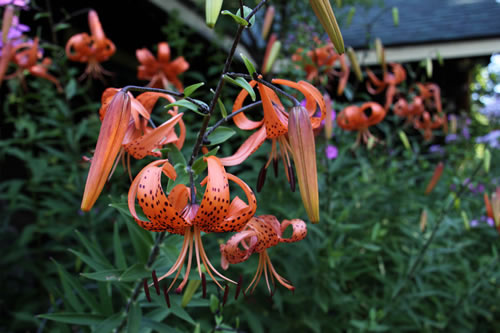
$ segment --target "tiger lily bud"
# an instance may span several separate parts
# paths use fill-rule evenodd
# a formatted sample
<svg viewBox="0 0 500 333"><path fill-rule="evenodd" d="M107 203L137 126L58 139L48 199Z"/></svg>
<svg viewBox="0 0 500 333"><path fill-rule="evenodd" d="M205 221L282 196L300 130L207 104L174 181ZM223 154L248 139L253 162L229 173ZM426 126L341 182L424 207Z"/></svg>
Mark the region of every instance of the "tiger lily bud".
<svg viewBox="0 0 500 333"><path fill-rule="evenodd" d="M121 148L122 144L131 116L131 101L130 97L126 92L118 91L110 102L102 123L94 155L92 159L90 168L81 205L82 211L89 211L92 207L99 196L104 186L112 168L117 155Z"/></svg>
<svg viewBox="0 0 500 333"><path fill-rule="evenodd" d="M377 58L380 64L384 67L384 72L385 70L385 54L382 42L380 38L377 38L375 41L375 49Z"/></svg>
<svg viewBox="0 0 500 333"><path fill-rule="evenodd" d="M265 74L271 72L273 66L279 54L281 47L281 42L276 40L276 38L272 39L271 37L270 39L270 44L268 44L268 49L265 55L266 55L263 65L262 74ZM274 33L272 37L275 37Z"/></svg>
<svg viewBox="0 0 500 333"><path fill-rule="evenodd" d="M334 45L336 50L338 54L343 54L345 51L343 38L339 27L334 14L329 0L310 0L311 6L324 29L327 33L330 39Z"/></svg>
<svg viewBox="0 0 500 333"><path fill-rule="evenodd" d="M358 60L357 62L357 57L355 52L353 48L351 47L350 46L347 50L347 54L349 58L352 68L356 76L356 77L359 81L363 81L363 77L361 69Z"/></svg>
<svg viewBox="0 0 500 333"><path fill-rule="evenodd" d="M307 109L301 106L294 106L289 113L288 134L298 179L301 196L308 216L312 223L319 223L319 202L316 159L316 155L314 135L309 115Z"/></svg>
<svg viewBox="0 0 500 333"><path fill-rule="evenodd" d="M274 6L269 6L266 12L263 25L262 28L262 37L264 40L266 39L268 35L273 22L274 17L275 13L275 9Z"/></svg>
<svg viewBox="0 0 500 333"><path fill-rule="evenodd" d="M426 188L425 193L427 195L432 192L433 189L439 180L442 174L444 167L444 166L443 162L439 162L435 169L434 173L431 179Z"/></svg>
<svg viewBox="0 0 500 333"><path fill-rule="evenodd" d="M213 28L215 25L219 15L221 11L223 0L206 0L206 7L205 5L206 13L206 23L208 27Z"/></svg>

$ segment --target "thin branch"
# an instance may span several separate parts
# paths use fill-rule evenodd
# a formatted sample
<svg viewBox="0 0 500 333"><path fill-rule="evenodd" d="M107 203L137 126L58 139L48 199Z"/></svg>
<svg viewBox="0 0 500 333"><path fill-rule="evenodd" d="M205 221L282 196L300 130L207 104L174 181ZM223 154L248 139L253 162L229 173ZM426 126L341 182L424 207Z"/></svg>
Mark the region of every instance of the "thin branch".
<svg viewBox="0 0 500 333"><path fill-rule="evenodd" d="M195 99L189 98L191 97L187 97L182 93L173 91L165 89L146 87L129 85L121 89L125 92L131 91L140 92L155 92L167 94L180 98L184 99L196 105L199 111L204 114L208 114L208 110L206 106L206 105Z"/></svg>
<svg viewBox="0 0 500 333"><path fill-rule="evenodd" d="M300 103L296 98L269 82L260 78L256 75L253 77L247 74L238 73L234 73L230 72L231 73L226 73L226 75L237 77L241 77L246 79L249 80L253 80L258 82L273 90L279 94L282 95L288 99L296 106L300 105Z"/></svg>
<svg viewBox="0 0 500 333"><path fill-rule="evenodd" d="M206 131L204 138L204 143L209 145L209 141L207 139L208 137L213 131L224 123L231 119L238 114L252 109L262 104L262 101L258 101L256 102L248 105L237 110L233 112L227 116L221 119L215 124Z"/></svg>

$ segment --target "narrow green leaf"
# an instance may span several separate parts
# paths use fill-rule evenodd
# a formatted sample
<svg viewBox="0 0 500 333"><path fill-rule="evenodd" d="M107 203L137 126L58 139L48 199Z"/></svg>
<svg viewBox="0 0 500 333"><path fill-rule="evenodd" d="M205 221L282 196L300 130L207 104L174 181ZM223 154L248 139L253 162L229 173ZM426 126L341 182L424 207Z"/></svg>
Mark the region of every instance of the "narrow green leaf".
<svg viewBox="0 0 500 333"><path fill-rule="evenodd" d="M70 27L71 25L67 23L59 23L54 26L54 30L57 31L64 30Z"/></svg>
<svg viewBox="0 0 500 333"><path fill-rule="evenodd" d="M82 313L65 312L60 313L38 315L37 317L55 321L65 323L79 325L96 325L100 323L107 318L103 315Z"/></svg>
<svg viewBox="0 0 500 333"><path fill-rule="evenodd" d="M242 16L240 11L239 8L236 14L237 15L240 17L247 17L252 11L252 9L246 6L243 6L243 13L244 15ZM252 25L255 23L255 15L250 18L249 24Z"/></svg>
<svg viewBox="0 0 500 333"><path fill-rule="evenodd" d="M204 82L200 82L200 83L195 84L185 87L183 93L185 97L188 97L193 93L199 88L205 84Z"/></svg>
<svg viewBox="0 0 500 333"><path fill-rule="evenodd" d="M227 111L223 103L219 97L217 100L219 108L220 108L221 114L223 118L227 117Z"/></svg>
<svg viewBox="0 0 500 333"><path fill-rule="evenodd" d="M180 151L174 144L171 143L166 146L166 151L168 152L168 156L169 162L173 165L179 164L188 165L184 156Z"/></svg>
<svg viewBox="0 0 500 333"><path fill-rule="evenodd" d="M109 269L109 266L99 261L97 261L92 258L91 257L80 252L72 249L68 250L75 255L85 263L92 268L97 271L100 271Z"/></svg>
<svg viewBox="0 0 500 333"><path fill-rule="evenodd" d="M109 316L113 314L112 297L112 291L111 284L107 282L98 282L98 288L100 303L102 307L103 312L107 315Z"/></svg>
<svg viewBox="0 0 500 333"><path fill-rule="evenodd" d="M176 303L174 302L171 307L170 310L173 314L179 318L184 320L189 323L193 325L197 324L189 314L188 312L187 312Z"/></svg>
<svg viewBox="0 0 500 333"><path fill-rule="evenodd" d="M207 168L207 164L204 160L204 156L205 157L216 155L220 147L218 146L211 150L206 154L198 158L193 164L192 169L196 176L200 174Z"/></svg>
<svg viewBox="0 0 500 333"><path fill-rule="evenodd" d="M116 221L114 224L113 237L114 259L115 266L120 269L125 269L127 264L126 265L126 260L124 255L120 237L119 232L119 225ZM127 208L128 210L128 206L127 204Z"/></svg>
<svg viewBox="0 0 500 333"><path fill-rule="evenodd" d="M235 21L238 24L244 26L248 26L248 22L243 18L239 16L234 14L227 10L224 10L220 13L223 15L228 15L232 17Z"/></svg>
<svg viewBox="0 0 500 333"><path fill-rule="evenodd" d="M234 135L236 132L232 129L228 127L221 126L217 128L206 138L210 141L210 145L216 145L224 142Z"/></svg>
<svg viewBox="0 0 500 333"><path fill-rule="evenodd" d="M61 282L64 293L64 298L66 306L79 313L83 312L84 310L82 306L80 301L77 299L76 295L73 291L71 285L68 275L64 268L60 265L53 259L51 260L56 264L58 272Z"/></svg>
<svg viewBox="0 0 500 333"><path fill-rule="evenodd" d="M173 327L167 325L153 320L145 317L143 317L142 320L141 325L144 327L150 328L154 330L156 332L176 332L177 330Z"/></svg>
<svg viewBox="0 0 500 333"><path fill-rule="evenodd" d="M112 269L114 270L107 270L99 271L91 273L81 273L81 275L87 278L99 281L107 282L118 281L120 278L121 273L122 275L122 270L116 269Z"/></svg>
<svg viewBox="0 0 500 333"><path fill-rule="evenodd" d="M149 232L141 228L134 222L130 221L128 218L126 225L129 232L131 241L139 262L144 264L147 262L152 245L152 241L151 236Z"/></svg>
<svg viewBox="0 0 500 333"><path fill-rule="evenodd" d="M139 331L141 324L142 314L140 305L136 302L132 303L128 317L127 326L127 332L132 333L140 332Z"/></svg>
<svg viewBox="0 0 500 333"><path fill-rule="evenodd" d="M73 77L68 83L65 88L65 93L68 100L75 96L75 95L77 91L77 83L75 79Z"/></svg>
<svg viewBox="0 0 500 333"><path fill-rule="evenodd" d="M181 305L184 309L186 307L193 297L196 291L199 287L201 284L201 280L197 279L191 279L188 283L188 284L182 298Z"/></svg>
<svg viewBox="0 0 500 333"><path fill-rule="evenodd" d="M93 332L96 333L108 333L113 331L121 322L124 316L124 312L120 312L112 315L104 320L96 326Z"/></svg>
<svg viewBox="0 0 500 333"><path fill-rule="evenodd" d="M75 232L78 238L92 258L97 261L104 264L109 270L113 267L111 263L109 261L104 255L101 250L96 244L92 243L81 233L77 230L75 230Z"/></svg>
<svg viewBox="0 0 500 333"><path fill-rule="evenodd" d="M203 116L205 116L205 114L199 110L197 105L189 101L185 100L179 100L174 103L169 104L164 108L170 108L174 106L183 107L188 109Z"/></svg>
<svg viewBox="0 0 500 333"><path fill-rule="evenodd" d="M173 180L169 179L167 187L167 192L170 192L176 185L181 184L187 184L189 181L189 173L186 166L182 164L177 164L174 166L174 170L175 168L177 175L177 177L174 182Z"/></svg>
<svg viewBox="0 0 500 333"><path fill-rule="evenodd" d="M57 265L59 273L64 275L64 278L71 287L73 289L72 292L73 294L75 290L77 293L89 308L94 310L99 308L98 304L94 296L86 289L85 289L77 279L69 274L64 267L60 265L54 260L53 261Z"/></svg>
<svg viewBox="0 0 500 333"><path fill-rule="evenodd" d="M240 53L240 57L242 58L247 69L249 74L253 77L253 75L256 71L255 67L253 64L244 54Z"/></svg>
<svg viewBox="0 0 500 333"><path fill-rule="evenodd" d="M128 282L137 281L142 279L151 275L151 271L147 270L144 264L134 264L125 271L123 272L119 278L120 281L124 282Z"/></svg>
<svg viewBox="0 0 500 333"><path fill-rule="evenodd" d="M252 101L256 101L256 95L253 89L248 82L244 79L240 77L234 79L224 74L223 79L226 81L232 84L240 87L248 92L252 99Z"/></svg>

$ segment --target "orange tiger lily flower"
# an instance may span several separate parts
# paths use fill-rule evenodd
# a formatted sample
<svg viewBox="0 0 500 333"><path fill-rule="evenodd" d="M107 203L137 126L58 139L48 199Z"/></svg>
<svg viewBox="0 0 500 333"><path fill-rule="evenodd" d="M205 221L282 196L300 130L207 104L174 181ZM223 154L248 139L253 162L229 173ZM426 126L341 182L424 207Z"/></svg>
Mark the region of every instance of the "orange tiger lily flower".
<svg viewBox="0 0 500 333"><path fill-rule="evenodd" d="M424 111L421 116L414 120L414 127L417 129L423 130L423 135L425 140L428 141L432 139L433 135L431 130L441 127L446 121L444 114L434 114L432 117L428 111Z"/></svg>
<svg viewBox="0 0 500 333"><path fill-rule="evenodd" d="M293 292L294 288L291 283L279 275L272 264L266 249L284 242L289 243L300 241L306 237L307 233L306 223L300 219L284 220L280 223L275 216L269 215L263 215L253 217L242 231L236 234L229 239L226 244L220 244L221 258L221 264L223 269L227 269L230 264L237 264L245 261L254 253L259 253L259 261L256 273L246 290L247 293L253 284L252 293L259 282L263 272L269 292L271 293L271 286L269 280L269 274L273 287L275 278L282 285ZM288 226L292 226L293 232L290 238L283 238L283 234Z"/></svg>
<svg viewBox="0 0 500 333"><path fill-rule="evenodd" d="M102 105L99 112L102 123L96 148L89 172L81 207L84 212L90 210L99 196L106 181L111 175L118 161L128 153L127 165L130 172L130 155L136 159L141 159L148 155L160 157L161 153L157 150L167 143L174 143L180 150L185 138L185 127L181 118L183 114L178 114L176 108L168 112L173 117L154 129L147 125L153 108L159 98L164 98L172 102L176 101L171 95L153 92L146 92L135 98L129 93L125 94L120 90L113 88L107 88L102 96ZM179 137L174 131L174 127L178 123L181 131Z"/></svg>
<svg viewBox="0 0 500 333"><path fill-rule="evenodd" d="M107 60L115 53L116 49L114 43L107 38L103 30L96 11L90 9L88 16L89 25L91 33L90 37L87 33L82 33L75 35L68 40L65 49L68 59L74 61L88 64L83 77L89 75L93 77L102 79L102 74L110 75L109 73L103 69L100 63Z"/></svg>
<svg viewBox="0 0 500 333"><path fill-rule="evenodd" d="M158 43L157 58L146 48L136 50L136 56L140 64L138 67L138 78L142 80L150 80L148 87L167 89L170 82L178 91L183 92L183 86L181 82L178 78L178 75L188 70L190 64L181 56L170 62L170 48L167 42Z"/></svg>
<svg viewBox="0 0 500 333"><path fill-rule="evenodd" d="M392 70L392 72L384 70L383 78L382 80L378 79L376 75L372 71L368 69L366 71L368 78L366 82L366 88L370 94L375 95L380 93L387 88L386 95L386 99L385 108L386 112L392 104L394 97L397 92L396 86L401 83L406 79L406 72L402 65L397 63L389 63ZM387 67L384 65L384 69Z"/></svg>
<svg viewBox="0 0 500 333"><path fill-rule="evenodd" d="M259 82L258 87L262 102L264 117L259 121L251 121L242 113L237 114L233 119L235 123L240 129L247 130L259 129L240 146L234 155L220 159L224 166L231 166L240 164L260 147L266 139L271 139L272 148L267 162L261 170L257 187L259 192L264 182L267 168L274 160L275 164L280 156L285 166L285 173L293 191L295 187L295 182L290 155L296 160L296 168L301 168L298 157L305 151L299 151L291 145L289 137L289 116L275 92ZM274 79L272 83L291 87L299 91L305 96L306 102L305 109L309 118L310 126L313 130L319 127L325 116L326 108L323 98L317 89L306 81L295 82L281 79ZM241 108L249 93L242 89L233 106L233 112ZM320 218L315 214L311 214L311 208L306 205L306 209L314 223ZM314 137L311 142L306 143L314 151ZM298 170L299 178L308 172L302 170ZM314 182L316 178L312 177L307 180L302 180L298 183L310 181ZM315 116L318 106L320 110L320 116ZM249 85L254 86L258 83L252 80ZM310 135L307 133L301 133L297 135ZM277 147L278 142L280 146L279 154ZM301 187L301 192L306 190Z"/></svg>
<svg viewBox="0 0 500 333"><path fill-rule="evenodd" d="M302 66L306 73L306 80L311 81L318 79L320 69L325 71L325 73L334 76L339 77L340 81L337 90L337 95L341 95L343 93L349 77L350 69L345 59L345 56L335 53L333 45L330 42L328 45L311 50L306 53L307 57L307 61L305 63L301 54L303 51L300 47L292 57L293 61L303 62ZM334 66L337 61L339 61L341 70L339 71L335 70Z"/></svg>
<svg viewBox="0 0 500 333"><path fill-rule="evenodd" d="M170 179L176 180L176 173L174 167L166 160L159 160L151 163L142 170L133 181L128 196L128 204L130 212L138 224L146 230L158 232L166 231L175 234L184 235L184 240L180 255L171 269L157 280L161 280L177 272L169 288L169 291L175 283L187 258L187 264L184 278L176 290L180 292L187 283L191 266L192 256L194 249L199 275L202 276L200 259L209 275L219 287L223 288L215 279L214 274L232 283L236 283L227 278L217 271L210 262L204 250L201 238L201 231L208 233L235 232L242 230L255 212L257 207L255 197L249 186L234 175L227 173L217 157L211 156L204 158L208 166L208 176L200 183L206 187L200 206L190 201L190 189L182 184L175 186L169 194L165 195L161 182L162 173ZM242 189L246 197L247 204L237 196L230 200L229 179ZM139 217L136 211L135 204L136 198L139 205L149 220L144 220Z"/></svg>
<svg viewBox="0 0 500 333"><path fill-rule="evenodd" d="M21 43L12 48L7 47L5 51L6 55L10 54L11 55L6 57L12 59L14 63L19 67L14 73L5 76L5 79L11 79L16 77L20 79L20 81L24 83L24 71L28 71L32 75L46 79L55 84L59 92L62 92L62 88L58 80L52 75L48 73L48 69L53 61L49 58L43 58L38 46L39 44L38 36L32 41ZM39 58L43 61L38 62Z"/></svg>
<svg viewBox="0 0 500 333"><path fill-rule="evenodd" d="M337 124L342 128L349 131L359 131L355 145L358 146L362 139L365 144L367 144L371 138L378 141L369 131L368 128L380 122L385 118L386 112L384 108L380 104L373 102L367 102L359 107L355 105L349 106L342 110L337 116Z"/></svg>

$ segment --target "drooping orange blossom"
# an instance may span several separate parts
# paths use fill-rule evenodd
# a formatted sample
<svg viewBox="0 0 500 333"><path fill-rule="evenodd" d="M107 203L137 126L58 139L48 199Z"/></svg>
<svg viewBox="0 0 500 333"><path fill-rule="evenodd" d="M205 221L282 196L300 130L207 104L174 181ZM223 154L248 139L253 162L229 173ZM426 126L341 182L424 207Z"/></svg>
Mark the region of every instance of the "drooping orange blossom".
<svg viewBox="0 0 500 333"><path fill-rule="evenodd" d="M384 63L383 80L378 79L376 75L370 70L366 68L366 72L368 79L366 82L366 88L370 94L375 95L380 93L387 88L386 95L385 110L388 111L390 106L391 106L395 95L397 92L396 86L403 82L406 78L406 72L402 65L397 63L388 63L392 70L392 72L388 71Z"/></svg>
<svg viewBox="0 0 500 333"><path fill-rule="evenodd" d="M291 163L290 154L292 154L299 179L299 184L302 197L317 198L317 172L310 159L307 164L307 168L303 168L304 154L308 154L308 158L315 158L314 138L312 131L320 126L321 122L325 118L326 107L322 96L318 90L306 81L295 82L282 79L274 79L271 83L287 86L297 90L304 95L306 102L305 107L294 107L294 115L305 114L298 111L302 108L307 112L308 117L298 117L295 122L296 138L295 142L303 142L304 145L291 146L289 126L289 114L274 91L263 84L251 80L249 84L253 87L257 84L261 98L264 117L259 121L250 120L242 113L237 114L233 119L238 128L245 130L252 130L257 129L238 149L233 156L221 158L222 165L231 166L240 164L258 149L266 139L271 139L272 147L268 160L262 169L257 190L259 191L263 183L261 179L265 177L265 173L272 161L276 162L280 156L284 164L286 176L293 189L294 179L293 170ZM313 223L319 222L319 200L314 199L310 200L303 200L309 217ZM233 107L233 112L241 108L249 92L243 89L237 97ZM307 184L312 185L305 188L300 184ZM320 116L315 116L318 108L320 112ZM316 188L316 193L308 192ZM299 147L310 147L306 150ZM277 146L278 142L280 147L279 152ZM310 207L307 202L311 203Z"/></svg>
<svg viewBox="0 0 500 333"><path fill-rule="evenodd" d="M170 62L170 48L167 42L158 42L157 58L146 48L136 50L136 56L140 64L138 67L138 78L142 80L151 80L148 84L149 87L167 89L170 82L178 91L183 92L183 86L181 82L178 78L178 75L189 69L189 63L181 56Z"/></svg>
<svg viewBox="0 0 500 333"><path fill-rule="evenodd" d="M354 146L358 146L362 140L367 145L371 137L376 143L377 139L370 132L368 128L380 122L385 118L386 112L382 106L374 102L366 102L359 107L355 105L352 105L345 108L336 116L337 124L342 128L349 131L358 131L357 139Z"/></svg>
<svg viewBox="0 0 500 333"><path fill-rule="evenodd" d="M310 50L306 53L306 59L302 56L303 50L302 48L297 49L297 52L292 56L292 60L298 62L302 62L302 66L306 73L306 78L309 82L319 78L321 69L325 74L337 77L340 79L337 89L337 94L338 96L342 95L349 78L350 70L345 58L344 54L340 55L335 52L333 45L330 43L325 46ZM338 60L340 64L340 71L338 71L333 67ZM320 43L320 41L316 39L316 43Z"/></svg>
<svg viewBox="0 0 500 333"><path fill-rule="evenodd" d="M46 57L44 58L38 46L40 41L37 36L33 41L23 42L13 47L9 46L3 49L2 59L5 56L7 63L0 66L3 67L8 65L9 59L13 61L19 68L13 73L4 76L4 79L18 78L24 84L24 72L27 71L32 75L46 79L55 84L59 92L62 92L62 88L58 80L52 75L47 72L52 62L51 58ZM41 63L38 62L39 59L42 59ZM5 73L5 71L1 70Z"/></svg>
<svg viewBox="0 0 500 333"><path fill-rule="evenodd" d="M257 270L255 275L248 287L247 286L246 293L253 285L252 292L258 284L263 272L269 292L271 293L271 286L269 282L269 274L271 278L272 285L274 285L274 279L289 290L294 290L293 285L288 281L279 275L272 264L268 254L267 249L283 242L290 243L299 241L305 238L307 234L307 228L305 222L299 219L287 220L283 220L281 224L274 215L262 215L253 217L242 231L232 236L225 244L220 244L221 258L221 264L223 269L227 269L230 264L237 264L245 261L254 253L259 253L259 261ZM292 226L293 230L292 235L288 238L284 238L283 233L288 226Z"/></svg>
<svg viewBox="0 0 500 333"><path fill-rule="evenodd" d="M109 73L103 69L100 63L109 59L116 51L115 45L106 37L96 11L90 10L88 14L88 20L91 33L90 37L87 33L80 33L73 36L68 40L65 49L68 59L74 61L88 64L82 77L89 76L101 79L103 74L109 75Z"/></svg>
<svg viewBox="0 0 500 333"><path fill-rule="evenodd" d="M89 211L99 196L107 180L111 175L119 160L127 154L127 160L128 170L130 170L130 155L136 159L141 159L148 155L160 157L161 153L157 150L166 144L172 143L181 149L185 139L185 126L181 118L183 114L177 112L177 106L168 112L172 117L161 125L155 128L148 126L150 115L154 106L159 98L164 98L171 102L176 102L173 97L166 94L154 92L145 92L135 98L130 94L114 88L107 88L102 96L102 105L99 112L102 123L94 155L92 160L81 205L82 211ZM178 123L181 132L177 135L174 128Z"/></svg>
<svg viewBox="0 0 500 333"><path fill-rule="evenodd" d="M138 224L146 230L158 232L164 231L185 236L180 255L170 270L157 280L161 280L177 272L168 290L170 290L180 274L186 260L187 262L184 278L176 290L180 292L187 283L191 267L192 255L194 249L199 275L202 276L200 258L206 271L218 286L223 288L215 279L214 274L231 283L235 283L217 271L210 262L204 250L201 238L201 231L206 233L237 232L243 229L255 212L257 207L255 197L249 186L234 175L227 173L217 157L211 156L204 158L208 166L208 175L200 184L207 185L200 205L189 201L190 195L190 189L182 184L176 185L166 197L163 190L161 179L162 173L172 180L176 180L176 172L172 165L166 160L160 160L152 162L139 173L132 183L128 196L128 204L130 212ZM229 185L229 179L242 189L246 197L247 204L236 195L231 201ZM136 200L146 216L150 220L143 220L138 216L135 204Z"/></svg>

